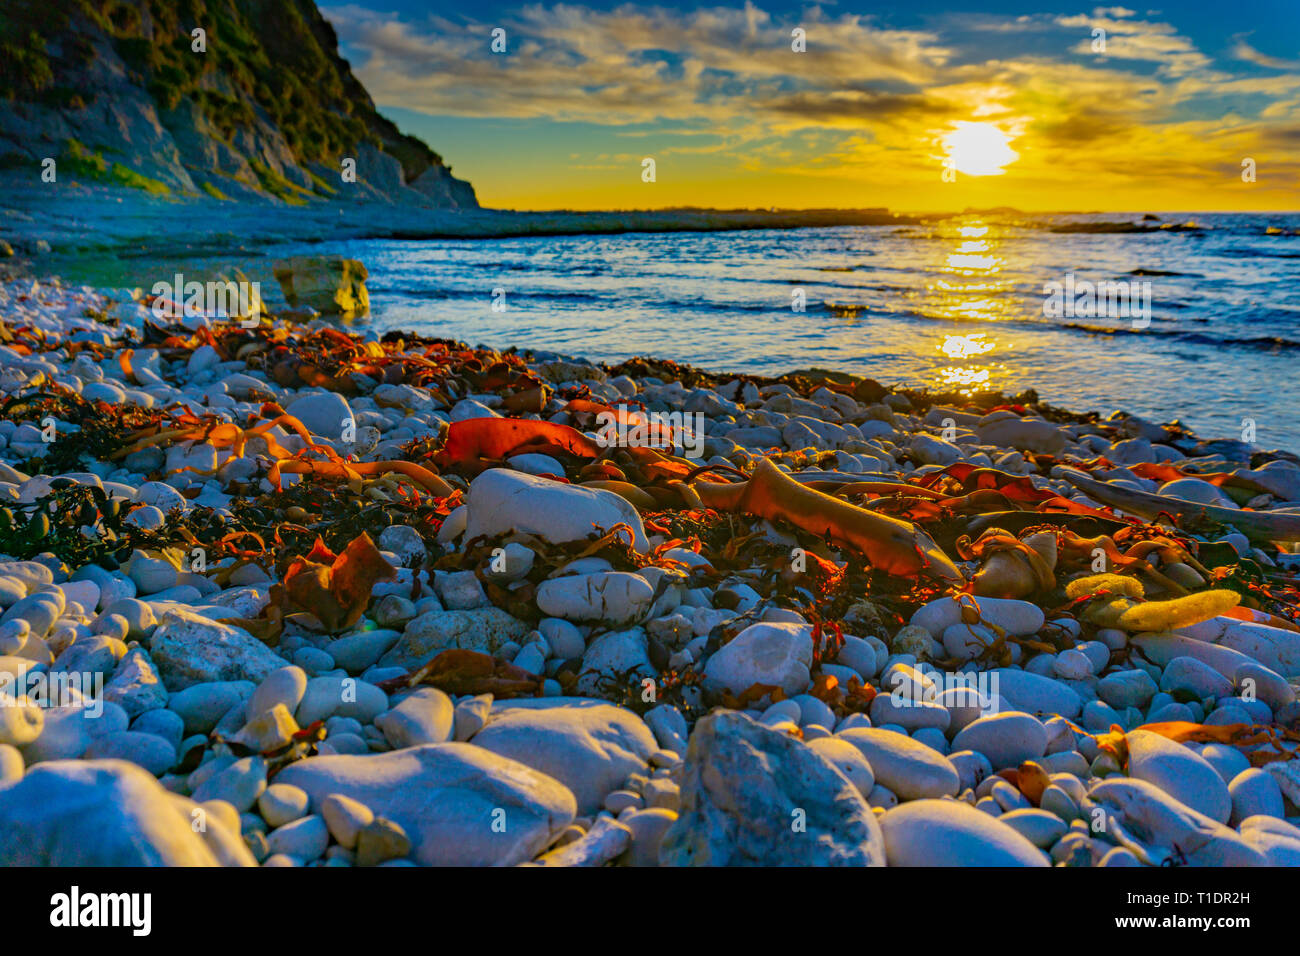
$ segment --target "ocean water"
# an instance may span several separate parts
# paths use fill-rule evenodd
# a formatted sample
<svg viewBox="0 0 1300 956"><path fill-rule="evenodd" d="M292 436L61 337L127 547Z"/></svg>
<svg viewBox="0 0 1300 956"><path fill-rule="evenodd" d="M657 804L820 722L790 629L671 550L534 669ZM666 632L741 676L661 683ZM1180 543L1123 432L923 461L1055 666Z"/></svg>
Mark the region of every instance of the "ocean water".
<svg viewBox="0 0 1300 956"><path fill-rule="evenodd" d="M1181 419L1204 437L1240 437L1248 421L1262 446L1300 450L1300 288L1300 214L1186 214L1146 222L1130 214L1051 216L967 215L905 226L429 241L359 241L279 248L273 254L338 252L367 263L374 326L409 329L496 347L533 347L606 361L651 354L714 370L777 373L815 365L867 375L886 383L968 391L1037 389L1042 400L1078 411L1121 409L1162 421ZM1149 302L1148 316L1049 314L1045 285L1072 281L1150 283L1132 287L1134 310ZM1100 223L1133 222L1150 231L1122 233ZM1103 232L1062 232L1083 224ZM805 311L791 309L801 292ZM1200 228L1160 229L1167 223Z"/></svg>

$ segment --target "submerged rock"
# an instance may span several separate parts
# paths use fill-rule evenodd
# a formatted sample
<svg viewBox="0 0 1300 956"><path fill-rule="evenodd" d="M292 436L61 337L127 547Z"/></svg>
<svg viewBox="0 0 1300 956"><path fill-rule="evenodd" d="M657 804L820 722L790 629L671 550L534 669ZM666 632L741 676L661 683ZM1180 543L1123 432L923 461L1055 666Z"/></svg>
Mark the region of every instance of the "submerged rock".
<svg viewBox="0 0 1300 956"><path fill-rule="evenodd" d="M305 306L327 315L351 316L366 313L369 309L369 298L365 283L369 272L359 260L329 256L305 256L277 260L273 265L273 273L281 288L287 302L294 307Z"/></svg>

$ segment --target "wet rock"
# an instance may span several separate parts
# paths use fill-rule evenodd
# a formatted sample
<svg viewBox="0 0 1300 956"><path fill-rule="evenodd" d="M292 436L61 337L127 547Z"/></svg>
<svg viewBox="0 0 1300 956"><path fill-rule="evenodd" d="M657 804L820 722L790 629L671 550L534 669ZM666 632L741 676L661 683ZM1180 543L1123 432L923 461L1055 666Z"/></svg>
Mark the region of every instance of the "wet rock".
<svg viewBox="0 0 1300 956"><path fill-rule="evenodd" d="M365 266L358 260L338 257L308 256L277 260L273 265L273 271L287 302L294 307L308 307L326 315L352 316L366 313L369 308L369 299L365 284L368 274Z"/></svg>

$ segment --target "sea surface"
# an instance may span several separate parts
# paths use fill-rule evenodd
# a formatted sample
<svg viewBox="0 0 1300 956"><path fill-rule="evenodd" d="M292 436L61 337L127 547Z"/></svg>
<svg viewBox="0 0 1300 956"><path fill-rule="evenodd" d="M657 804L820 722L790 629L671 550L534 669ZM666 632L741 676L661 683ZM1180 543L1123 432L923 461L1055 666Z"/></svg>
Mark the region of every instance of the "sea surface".
<svg viewBox="0 0 1300 956"><path fill-rule="evenodd" d="M1161 421L1181 419L1204 437L1241 437L1245 419L1253 423L1259 444L1300 451L1300 214L1183 214L1145 221L1138 215L1110 214L1039 217L966 215L920 225L453 241L356 241L282 251L343 252L367 264L373 323L499 347L525 346L609 361L641 354L669 358L713 370L776 374L811 365L869 375L885 383L963 390L1035 388L1043 400L1078 411L1122 409ZM1079 281L1149 283L1149 323L1140 316L1045 315L1046 284ZM1143 232L1061 232L1085 224L1090 229L1143 228ZM802 291L805 312L791 309L797 291ZM1143 289L1130 287L1140 308Z"/></svg>
<svg viewBox="0 0 1300 956"><path fill-rule="evenodd" d="M361 259L370 271L371 324L379 329L402 328L499 348L519 346L607 361L642 355L673 359L711 370L774 374L814 366L868 375L885 383L967 391L1036 389L1042 400L1080 412L1124 410L1160 421L1181 419L1203 437L1240 437L1251 422L1260 445L1300 452L1300 214L1207 214L1191 212L1144 220L1140 214L969 214L908 225L682 233L554 236L460 240L362 240L278 246L243 266L276 296L268 258L292 254L342 254ZM1133 288L1137 307L1149 292L1149 316L1048 314L1045 286L1073 282L1150 283Z"/></svg>

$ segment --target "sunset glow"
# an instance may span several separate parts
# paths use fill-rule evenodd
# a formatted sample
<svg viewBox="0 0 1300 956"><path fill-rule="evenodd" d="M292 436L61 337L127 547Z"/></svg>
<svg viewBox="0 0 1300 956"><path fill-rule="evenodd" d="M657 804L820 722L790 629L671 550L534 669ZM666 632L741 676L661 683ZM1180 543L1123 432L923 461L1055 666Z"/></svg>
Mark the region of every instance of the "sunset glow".
<svg viewBox="0 0 1300 956"><path fill-rule="evenodd" d="M436 143L450 164L472 176L484 204L520 209L762 208L874 207L920 212L1008 206L1029 212L1095 209L1142 211L1297 209L1300 169L1293 138L1300 116L1299 6L1280 4L1266 16L1270 30L1230 36L1197 4L1138 10L1041 0L1033 7L946 16L926 6L884 9L873 5L801 5L778 0L677 9L594 0L560 5L494 1L489 10L428 17L414 1L324 7L349 59L382 111L406 130ZM493 55L486 39L497 24L508 34L506 52ZM657 162L654 182L640 178L644 159ZM806 50L791 49L791 32L806 33ZM1259 167L1255 181L1242 181L1247 158ZM515 160L526 147L529 173L520 176ZM1093 49L1096 30L1105 33L1105 50Z"/></svg>

